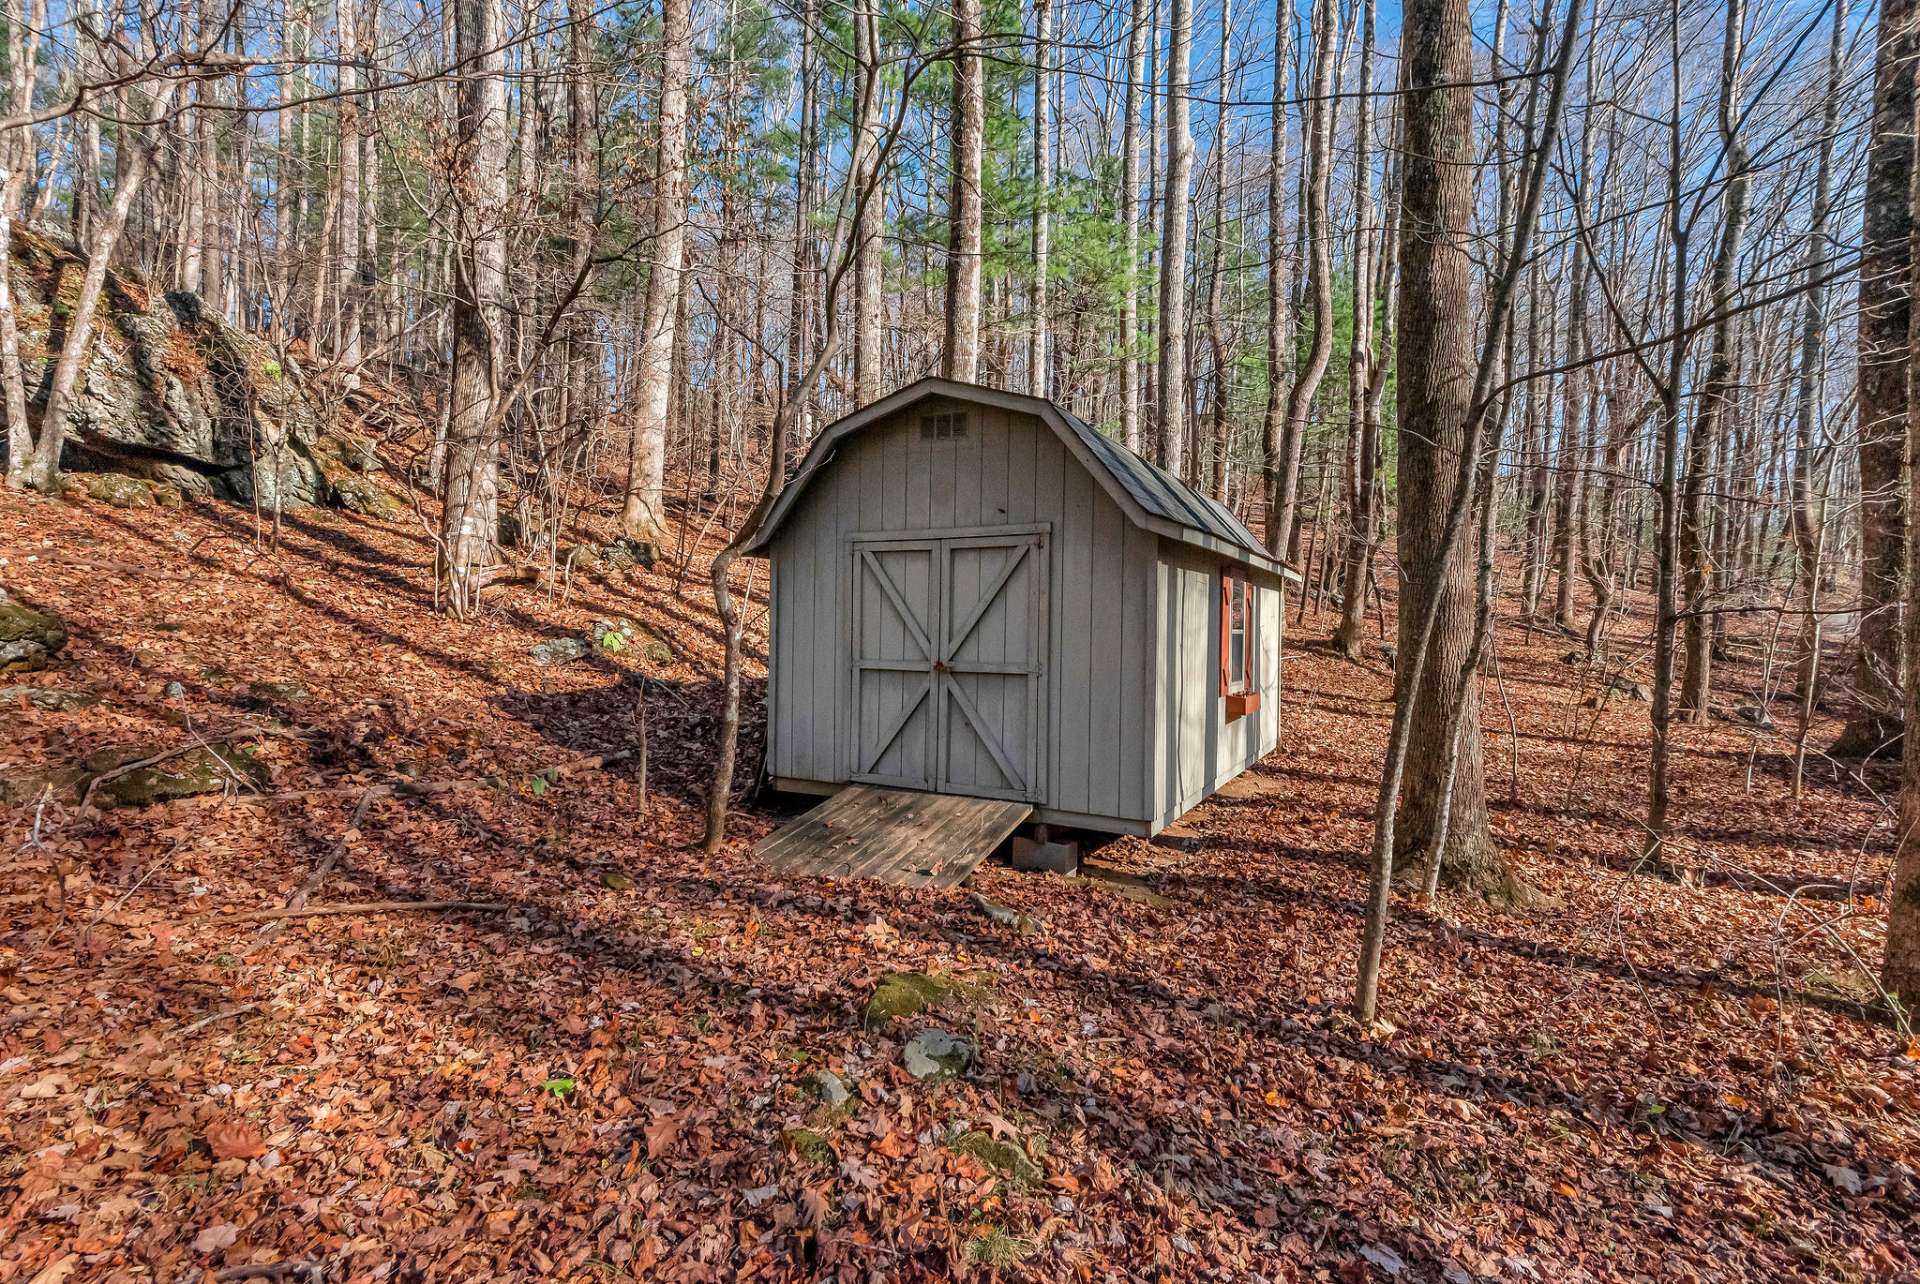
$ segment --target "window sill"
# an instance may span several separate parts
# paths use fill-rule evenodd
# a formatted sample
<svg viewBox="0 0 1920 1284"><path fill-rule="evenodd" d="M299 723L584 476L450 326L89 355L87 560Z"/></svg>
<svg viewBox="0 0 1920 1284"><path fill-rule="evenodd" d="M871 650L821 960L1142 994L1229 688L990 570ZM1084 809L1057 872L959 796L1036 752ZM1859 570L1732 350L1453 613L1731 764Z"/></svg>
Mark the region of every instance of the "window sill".
<svg viewBox="0 0 1920 1284"><path fill-rule="evenodd" d="M1225 718L1230 722L1259 711L1261 704L1261 694L1256 690L1248 693L1229 694L1225 696Z"/></svg>

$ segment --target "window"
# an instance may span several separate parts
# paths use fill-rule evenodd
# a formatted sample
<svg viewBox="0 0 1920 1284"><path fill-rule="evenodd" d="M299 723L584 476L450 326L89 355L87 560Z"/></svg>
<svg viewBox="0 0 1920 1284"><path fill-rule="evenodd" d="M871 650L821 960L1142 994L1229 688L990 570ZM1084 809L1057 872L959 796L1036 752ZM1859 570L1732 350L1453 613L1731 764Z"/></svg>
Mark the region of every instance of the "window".
<svg viewBox="0 0 1920 1284"><path fill-rule="evenodd" d="M920 438L927 441L948 441L965 438L967 430L967 415L961 412L949 412L937 414L923 415L920 420Z"/></svg>
<svg viewBox="0 0 1920 1284"><path fill-rule="evenodd" d="M1241 570L1226 567L1221 573L1220 693L1225 699L1225 714L1229 721L1257 711L1260 705L1255 672L1256 641L1255 637L1253 587Z"/></svg>

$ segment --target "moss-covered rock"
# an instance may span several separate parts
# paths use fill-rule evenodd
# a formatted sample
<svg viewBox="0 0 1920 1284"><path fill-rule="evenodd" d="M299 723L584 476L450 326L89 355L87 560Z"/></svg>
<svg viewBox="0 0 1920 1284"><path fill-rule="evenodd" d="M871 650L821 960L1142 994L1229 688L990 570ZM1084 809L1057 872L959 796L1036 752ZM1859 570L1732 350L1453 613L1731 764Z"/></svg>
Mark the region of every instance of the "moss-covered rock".
<svg viewBox="0 0 1920 1284"><path fill-rule="evenodd" d="M336 432L317 436L308 448L308 453L319 475L321 497L329 506L386 521L398 520L407 515L408 508L400 499L370 479L369 475L379 469L379 459L372 440L352 433Z"/></svg>
<svg viewBox="0 0 1920 1284"><path fill-rule="evenodd" d="M1019 1145L995 1137L985 1132L973 1131L953 1141L953 1150L976 1157L1000 1177L1019 1185L1037 1185L1044 1180L1044 1172Z"/></svg>
<svg viewBox="0 0 1920 1284"><path fill-rule="evenodd" d="M35 766L14 768L0 768L0 805L29 805L50 792L52 798L68 802L75 801L86 774L82 767L51 768Z"/></svg>
<svg viewBox="0 0 1920 1284"><path fill-rule="evenodd" d="M180 487L172 482L161 478L142 478L142 483L149 491L156 506L162 509L176 510L184 506L184 495Z"/></svg>
<svg viewBox="0 0 1920 1284"><path fill-rule="evenodd" d="M327 479L326 499L330 506L384 521L397 521L406 516L409 510L399 498L363 477L352 474Z"/></svg>
<svg viewBox="0 0 1920 1284"><path fill-rule="evenodd" d="M83 495L96 501L115 507L129 509L149 509L158 506L153 492L139 479L118 472L91 473L71 473L64 479L63 490L70 495Z"/></svg>
<svg viewBox="0 0 1920 1284"><path fill-rule="evenodd" d="M100 697L90 692L28 686L0 687L0 717L16 709L24 702L43 712L69 712L97 704Z"/></svg>
<svg viewBox="0 0 1920 1284"><path fill-rule="evenodd" d="M285 680L255 681L247 683L244 690L249 702L265 705L292 705L304 703L311 699L311 694L307 687L297 681Z"/></svg>
<svg viewBox="0 0 1920 1284"><path fill-rule="evenodd" d="M658 558L658 548L650 542L621 536L599 550L602 558L610 567L624 570L634 568L652 569Z"/></svg>
<svg viewBox="0 0 1920 1284"><path fill-rule="evenodd" d="M112 774L129 764L166 752L162 746L139 745L102 750L83 760L82 794L92 784L92 803L103 808L137 806L223 791L237 778L260 789L270 781L266 767L245 747L199 747L120 774Z"/></svg>
<svg viewBox="0 0 1920 1284"><path fill-rule="evenodd" d="M795 1126L783 1130L782 1139L787 1148L798 1157L808 1162L830 1164L834 1163L836 1158L832 1145L825 1135L811 1129Z"/></svg>
<svg viewBox="0 0 1920 1284"><path fill-rule="evenodd" d="M374 441L360 434L347 431L337 431L319 435L312 443L311 452L317 462L332 464L355 473L366 475L379 471L380 461Z"/></svg>
<svg viewBox="0 0 1920 1284"><path fill-rule="evenodd" d="M852 1097L851 1090L838 1074L828 1069L821 1069L810 1074L805 1081L807 1089L829 1108L839 1109L848 1105Z"/></svg>
<svg viewBox="0 0 1920 1284"><path fill-rule="evenodd" d="M306 450L322 422L321 404L296 361L211 313L190 293L159 294L139 273L117 269L108 274L99 317L68 406L68 451L62 465L165 478L190 491L288 506L313 500L316 475ZM11 239L11 271L26 385L42 398L58 348L49 339L76 304L86 265L83 251L18 225Z"/></svg>
<svg viewBox="0 0 1920 1284"><path fill-rule="evenodd" d="M938 1028L930 1028L917 1035L902 1047L902 1063L907 1072L916 1079L926 1082L938 1082L964 1074L973 1064L977 1056L976 1047L970 1040Z"/></svg>
<svg viewBox="0 0 1920 1284"><path fill-rule="evenodd" d="M66 644L68 633L62 621L52 613L37 609L10 597L0 589L0 672L21 672L43 669Z"/></svg>
<svg viewBox="0 0 1920 1284"><path fill-rule="evenodd" d="M959 987L950 979L918 973L892 973L881 978L865 1009L865 1023L871 1029L883 1029L893 1021L918 1015L935 1009L956 993Z"/></svg>

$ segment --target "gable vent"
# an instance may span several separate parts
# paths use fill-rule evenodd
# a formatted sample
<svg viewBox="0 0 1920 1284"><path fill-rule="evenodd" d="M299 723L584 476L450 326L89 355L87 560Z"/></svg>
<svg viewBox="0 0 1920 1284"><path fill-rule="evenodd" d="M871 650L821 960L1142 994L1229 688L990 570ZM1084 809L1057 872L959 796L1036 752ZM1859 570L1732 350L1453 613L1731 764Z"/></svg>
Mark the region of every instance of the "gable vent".
<svg viewBox="0 0 1920 1284"><path fill-rule="evenodd" d="M921 416L920 422L920 438L924 441L950 441L964 438L967 434L967 415L961 411Z"/></svg>

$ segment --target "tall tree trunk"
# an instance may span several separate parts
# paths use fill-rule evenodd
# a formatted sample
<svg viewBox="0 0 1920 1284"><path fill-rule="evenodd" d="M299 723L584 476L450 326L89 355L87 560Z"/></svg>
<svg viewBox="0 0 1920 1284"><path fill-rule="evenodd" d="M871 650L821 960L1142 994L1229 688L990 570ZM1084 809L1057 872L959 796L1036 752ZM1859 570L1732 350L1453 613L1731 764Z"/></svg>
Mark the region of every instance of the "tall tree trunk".
<svg viewBox="0 0 1920 1284"><path fill-rule="evenodd" d="M1530 621L1537 615L1548 566L1548 530L1551 516L1549 458L1551 412L1548 408L1551 383L1536 377L1527 381L1524 398L1525 450L1525 483L1522 489L1526 515L1524 557L1521 594L1523 613ZM1534 371L1553 367L1553 343L1547 336L1546 319L1556 311L1558 281L1547 283L1543 294L1541 260L1536 259L1529 272L1527 343L1527 360Z"/></svg>
<svg viewBox="0 0 1920 1284"><path fill-rule="evenodd" d="M1557 516L1554 558L1557 575L1554 621L1560 629L1570 631L1575 627L1574 596L1577 565L1586 520L1582 502L1586 494L1583 434L1593 375L1584 365L1590 354L1587 295L1590 261L1584 246L1576 239L1570 247L1570 280L1567 322L1569 369L1564 376L1556 502ZM1582 120L1575 181L1578 190L1586 193L1592 164L1593 120ZM1588 59L1588 102L1593 101L1594 60Z"/></svg>
<svg viewBox="0 0 1920 1284"><path fill-rule="evenodd" d="M1233 95L1231 50L1233 30L1232 0L1221 0L1219 45L1220 53L1214 149L1215 186L1208 279L1207 324L1211 369L1212 433L1208 464L1208 493L1217 501L1226 501L1228 456L1230 452L1232 376L1222 318L1226 229L1226 202L1232 149L1229 108Z"/></svg>
<svg viewBox="0 0 1920 1284"><path fill-rule="evenodd" d="M1304 234L1308 253L1307 282L1315 324L1309 350L1289 389L1279 467L1278 501L1267 534L1268 548L1277 556L1288 555L1297 520L1300 462L1313 401L1331 358L1333 346L1332 234L1329 213L1335 107L1331 91L1338 36L1337 0L1314 0L1313 82L1307 120Z"/></svg>
<svg viewBox="0 0 1920 1284"><path fill-rule="evenodd" d="M1920 735L1904 737L1896 850L1889 899L1889 915L1881 976L1882 988L1896 998L1910 1029L1913 1013L1920 1008ZM1902 680L1905 725L1920 725L1920 602L1906 601ZM1885 134L1900 130L1908 146L1920 128L1920 104L1913 101L1913 69L1907 64L1903 115L1882 117L1886 87L1883 77L1876 88L1874 153L1892 141ZM1893 158L1870 159L1867 213L1870 245L1876 251L1887 247L1872 235L1877 225L1882 230L1896 215L1911 223L1911 204L1895 210L1895 193L1879 189L1875 180L1884 180ZM1920 418L1911 402L1906 408L1904 447L1906 512L1920 511ZM1889 23L1897 11L1900 46L1910 56L1913 49L1909 25L1915 15L1906 0L1886 0L1882 16L1880 58L1888 57ZM1868 358L1866 332L1870 324L1886 321L1884 315L1871 316L1862 309L1861 418L1884 430L1889 426L1869 418L1867 407ZM1876 364L1891 361L1895 342L1890 328L1874 325ZM1913 543L1907 544L1906 586L1920 585L1920 558ZM1909 309L1914 293L1920 293L1920 277L1911 260L1905 264ZM1874 302L1891 301L1893 282L1875 282ZM1911 167L1912 153L1905 150L1899 160ZM1892 372L1878 368L1875 379L1888 379ZM1863 266L1862 295L1867 295L1867 268ZM1885 389L1875 388L1876 396L1892 397ZM1863 483L1866 449L1862 447Z"/></svg>
<svg viewBox="0 0 1920 1284"><path fill-rule="evenodd" d="M1155 452L1159 464L1178 472L1185 460L1188 388L1186 262L1188 253L1193 145L1190 124L1190 89L1192 26L1192 0L1170 0L1170 36L1167 73L1166 140L1167 165L1163 200L1159 292L1159 340L1158 405Z"/></svg>
<svg viewBox="0 0 1920 1284"><path fill-rule="evenodd" d="M688 107L691 73L690 0L664 0L662 36L662 69L653 225L653 253L640 346L634 430L622 523L627 536L657 542L664 532L664 482L675 333L686 239Z"/></svg>
<svg viewBox="0 0 1920 1284"><path fill-rule="evenodd" d="M1053 9L1051 0L1035 0L1033 149L1034 153L1034 199L1032 215L1032 267L1031 322L1027 368L1029 394L1038 397L1051 396L1050 299L1049 293L1051 206L1053 181L1052 104Z"/></svg>
<svg viewBox="0 0 1920 1284"><path fill-rule="evenodd" d="M954 39L959 48L954 62L951 159L952 175L948 209L949 231L946 292L946 328L943 372L946 378L971 383L979 378L982 256L982 173L985 119L983 62L980 55L982 0L953 0Z"/></svg>
<svg viewBox="0 0 1920 1284"><path fill-rule="evenodd" d="M507 106L501 38L500 0L455 0L456 55L464 69L457 96L454 188L456 261L452 321L453 358L449 390L440 557L444 607L457 618L471 617L495 554L498 522L498 465L501 432L507 252L504 222L507 215Z"/></svg>
<svg viewBox="0 0 1920 1284"><path fill-rule="evenodd" d="M1402 574L1398 626L1399 656L1414 654L1428 610L1436 610L1424 682L1412 693L1410 664L1396 665L1396 702L1412 701L1403 788L1394 824L1396 863L1423 868L1444 830L1441 870L1447 881L1491 892L1504 890L1505 870L1490 842L1485 797L1476 675L1463 678L1475 615L1474 551L1461 540L1443 550L1446 521L1461 486L1474 486L1459 462L1472 447L1468 429L1475 380L1471 234L1473 161L1471 32L1464 0L1418 0L1406 8L1403 56L1409 59L1403 163L1398 401L1399 558ZM1456 704L1462 708L1455 742L1446 733Z"/></svg>
<svg viewBox="0 0 1920 1284"><path fill-rule="evenodd" d="M863 405L879 399L881 387L883 229L885 205L874 170L878 163L878 116L870 112L868 122L857 132L854 181L873 190L876 196L863 205L855 261L854 385L856 403ZM855 55L864 97L877 95L882 66L879 44L879 17L872 0L859 0L852 14L855 36Z"/></svg>
<svg viewBox="0 0 1920 1284"><path fill-rule="evenodd" d="M813 39L814 10L810 0L801 9L799 128L795 153L793 231L787 349L788 380L783 404L797 402L788 434L774 434L772 445L783 454L797 445L803 448L811 437L810 401L813 387L805 380L804 370L811 347L812 296L815 261L811 220L815 189L813 179L816 109ZM789 461L782 456L777 460L783 479Z"/></svg>
<svg viewBox="0 0 1920 1284"><path fill-rule="evenodd" d="M1349 355L1349 435L1345 474L1346 531L1343 551L1343 594L1336 642L1347 659L1359 659L1365 607L1368 552L1373 535L1374 458L1378 431L1371 398L1375 296L1373 273L1374 236L1372 190L1372 49L1375 15L1375 0L1363 0L1360 17L1360 72L1355 127L1355 227L1352 276L1353 321Z"/></svg>
<svg viewBox="0 0 1920 1284"><path fill-rule="evenodd" d="M1711 695L1710 546L1706 498L1712 486L1711 461L1728 424L1738 383L1733 349L1734 319L1729 314L1738 289L1737 274L1748 213L1749 158L1741 136L1741 91L1745 36L1746 0L1726 0L1719 102L1719 130L1727 171L1720 238L1712 270L1712 346L1701 390L1701 404L1688 438L1688 457L1682 497L1679 553L1683 572L1684 656L1679 713L1695 723L1706 720Z"/></svg>
<svg viewBox="0 0 1920 1284"><path fill-rule="evenodd" d="M75 244L82 246L89 244L99 217L100 185L103 179L100 118L96 113L87 110L80 125L81 136L75 161L73 230ZM105 68L100 55L101 43L108 35L104 0L81 0L79 11L80 34L76 51L76 74L87 80L103 78ZM42 28L36 22L29 29L37 32Z"/></svg>
<svg viewBox="0 0 1920 1284"><path fill-rule="evenodd" d="M1913 212L1915 80L1920 48L1915 0L1881 0L1871 126L1864 181L1859 289L1858 376L1861 602L1853 681L1856 709L1830 753L1844 758L1891 752L1899 742L1902 724L1903 630L1908 533L1905 451L1910 396Z"/></svg>
<svg viewBox="0 0 1920 1284"><path fill-rule="evenodd" d="M1685 179L1681 14L1677 5L1667 13L1669 92L1667 131L1666 217L1670 254L1668 274L1669 332L1665 372L1658 380L1659 418L1655 588L1656 606L1651 709L1652 744L1650 753L1646 859L1662 867L1668 862L1665 844L1671 800L1670 780L1676 640L1679 598L1681 518L1679 463L1682 409L1681 400L1688 350L1690 225L1683 200Z"/></svg>
<svg viewBox="0 0 1920 1284"><path fill-rule="evenodd" d="M1122 148L1122 192L1125 279L1120 326L1121 365L1120 370L1122 439L1127 448L1138 453L1142 448L1141 420L1142 413L1141 367L1138 354L1141 239L1141 207L1142 157L1141 110L1144 88L1146 45L1151 26L1152 0L1132 0L1127 53L1127 80Z"/></svg>
<svg viewBox="0 0 1920 1284"><path fill-rule="evenodd" d="M362 234L360 170L360 117L358 97L359 17L354 0L336 0L338 79L336 159L340 197L337 225L338 245L335 279L337 327L334 333L335 356L351 372L360 360L360 249Z"/></svg>
<svg viewBox="0 0 1920 1284"><path fill-rule="evenodd" d="M31 134L27 128L0 133L0 386L7 422L6 478L20 482L30 470L34 443L29 421L16 314L11 295L12 229L34 162ZM21 20L9 23L7 33L8 75L4 108L9 115L21 115L30 110L39 44L33 35L44 27L46 6L43 0L38 5L20 4L9 8Z"/></svg>
<svg viewBox="0 0 1920 1284"><path fill-rule="evenodd" d="M1269 127L1270 164L1267 197L1267 399L1263 418L1261 447L1262 491L1266 525L1265 541L1269 549L1283 548L1283 537L1275 535L1281 488L1283 435L1286 416L1286 373L1291 363L1290 304L1291 287L1285 220L1287 173L1287 99L1290 82L1294 0L1274 0L1274 84Z"/></svg>
<svg viewBox="0 0 1920 1284"><path fill-rule="evenodd" d="M1817 695L1822 637L1820 610L1821 559L1826 525L1825 475L1831 451L1818 442L1825 390L1828 248L1832 164L1844 73L1845 8L1836 4L1830 41L1827 93L1817 145L1815 180L1807 234L1804 269L1806 284L1795 395L1796 406L1791 521L1797 556L1796 578L1803 617L1800 640L1801 655L1797 677L1800 715L1796 731L1793 794L1800 797L1806 738Z"/></svg>

